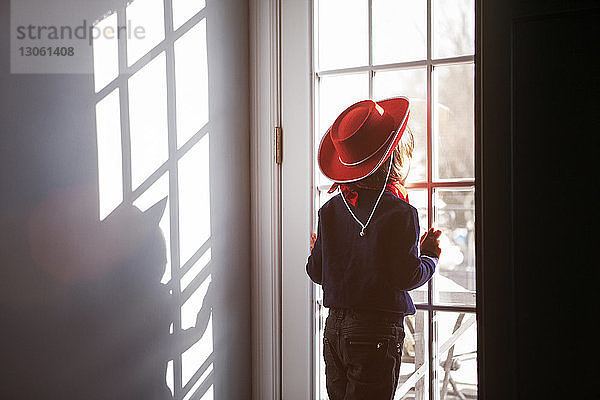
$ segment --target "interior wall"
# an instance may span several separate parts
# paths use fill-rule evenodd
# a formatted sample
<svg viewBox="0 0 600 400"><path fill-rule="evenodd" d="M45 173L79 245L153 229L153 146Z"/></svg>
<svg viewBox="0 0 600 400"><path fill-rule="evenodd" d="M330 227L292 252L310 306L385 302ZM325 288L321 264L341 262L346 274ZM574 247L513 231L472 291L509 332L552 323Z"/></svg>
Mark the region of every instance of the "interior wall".
<svg viewBox="0 0 600 400"><path fill-rule="evenodd" d="M591 144L600 127L597 109L597 94L600 89L598 57L599 9L596 1L531 0L527 1L480 1L481 31L481 68L478 82L481 86L479 147L481 188L478 240L478 295L480 342L482 361L479 372L480 389L486 399L554 399L594 397L597 354L595 329L598 273L591 255L596 245L597 197L596 172L597 148Z"/></svg>
<svg viewBox="0 0 600 400"><path fill-rule="evenodd" d="M73 291L74 284L57 278L42 267L32 254L31 225L33 213L48 196L76 193L82 196L73 200L73 214L82 211L74 201L89 201L97 210L98 184L96 130L93 76L89 74L10 74L10 0L0 0L0 248L2 277L0 281L0 352L2 356L0 398L71 398L93 388L92 381L109 385L110 379L100 376L88 377L70 352L76 352L78 340L88 340L87 333L102 332L103 326L87 330L77 325L84 310L83 300L89 293ZM244 0L206 0L211 133L210 139L211 264L214 289L212 294L213 364L212 382L216 399L246 399L251 389L250 287L249 141L248 26L248 2ZM83 14L100 15L119 1L111 0L96 0L80 4ZM110 300L106 294L118 292L119 280L113 280L98 301ZM72 247L82 246L77 237L73 237Z"/></svg>

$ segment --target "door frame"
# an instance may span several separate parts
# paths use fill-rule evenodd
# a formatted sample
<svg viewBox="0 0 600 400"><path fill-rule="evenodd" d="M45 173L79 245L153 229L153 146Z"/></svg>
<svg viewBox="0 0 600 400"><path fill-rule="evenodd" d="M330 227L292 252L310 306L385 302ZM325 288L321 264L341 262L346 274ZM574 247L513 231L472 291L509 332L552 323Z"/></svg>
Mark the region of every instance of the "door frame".
<svg viewBox="0 0 600 400"><path fill-rule="evenodd" d="M311 329L312 319L312 286L304 269L309 252L311 226L313 222L313 203L308 189L312 183L312 136L306 132L312 132L311 45L311 0L249 0L250 34L250 64L251 178L252 242L252 362L253 398L262 400L281 399L312 399L314 382ZM276 127L283 127L283 155L281 165L275 162L275 144L274 135ZM279 43L286 43L284 49Z"/></svg>
<svg viewBox="0 0 600 400"><path fill-rule="evenodd" d="M281 188L282 212L281 216L282 230L282 393L282 399L313 399L314 389L313 322L313 286L306 272L306 264L310 249L310 235L314 222L313 197L309 188L313 187L313 119L312 98L313 94L312 75L312 0L281 0L281 44L281 92L283 140L283 155Z"/></svg>
<svg viewBox="0 0 600 400"><path fill-rule="evenodd" d="M281 195L281 166L275 163L273 155L275 150L273 135L275 127L280 126L281 104L280 79L280 0L249 0L249 14L250 116L250 189L251 229L250 233L251 247L251 293L252 399L276 400L281 398Z"/></svg>

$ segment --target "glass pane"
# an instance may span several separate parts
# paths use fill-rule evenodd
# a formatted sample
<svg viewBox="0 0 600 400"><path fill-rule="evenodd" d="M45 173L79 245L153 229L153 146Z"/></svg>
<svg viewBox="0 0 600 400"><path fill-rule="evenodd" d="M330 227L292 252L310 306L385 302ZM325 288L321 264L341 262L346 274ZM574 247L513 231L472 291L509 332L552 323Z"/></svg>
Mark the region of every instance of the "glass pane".
<svg viewBox="0 0 600 400"><path fill-rule="evenodd" d="M189 152L185 154L179 162L179 213L180 247L180 264L184 265L209 238L211 233L210 218L210 189L209 174L210 170L209 157L209 136L207 132L202 138Z"/></svg>
<svg viewBox="0 0 600 400"><path fill-rule="evenodd" d="M102 220L120 204L123 200L123 182L122 159L121 134L119 93L118 87L109 94L96 105L96 127L98 159L99 191L99 219Z"/></svg>
<svg viewBox="0 0 600 400"><path fill-rule="evenodd" d="M456 0L452 1L444 0L433 0L432 4L433 12L433 46L434 58L443 58L474 54L474 32L475 26L474 19L475 11L474 0Z"/></svg>
<svg viewBox="0 0 600 400"><path fill-rule="evenodd" d="M137 199L132 204L137 207L142 211L145 211L169 194L169 177L167 173L165 173L147 190ZM165 239L166 249L166 263L164 272L162 276L161 283L165 284L169 282L171 278L170 236L170 223L169 200L167 201L164 212L159 223L159 226L163 233Z"/></svg>
<svg viewBox="0 0 600 400"><path fill-rule="evenodd" d="M434 145L436 178L445 179L474 178L474 93L473 89L474 79L474 64L464 64L462 65L444 66L434 67Z"/></svg>
<svg viewBox="0 0 600 400"><path fill-rule="evenodd" d="M428 316L428 312L423 310L417 310L417 314L405 317L404 324L405 337L402 350L402 357L399 380L394 400L407 399L424 400L428 399L429 364L428 359Z"/></svg>
<svg viewBox="0 0 600 400"><path fill-rule="evenodd" d="M426 91L427 87L426 80L426 68L376 72L374 76L373 91L375 100L398 96L404 96L409 98L411 103L411 114L409 118L409 126L413 134L415 144L411 166L407 182L425 181L427 168L427 138L426 140L427 130L426 124L427 118Z"/></svg>
<svg viewBox="0 0 600 400"><path fill-rule="evenodd" d="M318 4L318 48L319 70L327 70L368 65L368 0L320 0Z"/></svg>
<svg viewBox="0 0 600 400"><path fill-rule="evenodd" d="M129 90L130 134L131 146L132 183L134 190L159 167L168 159L168 140L166 73L165 54L162 53L131 77L128 84Z"/></svg>
<svg viewBox="0 0 600 400"><path fill-rule="evenodd" d="M320 79L319 86L319 127L315 141L315 155L318 154L318 147L322 137L338 115L349 106L354 103L361 100L368 99L369 95L369 77L368 73L361 73L359 74L353 74L324 77ZM331 184L331 181L324 177L317 164L316 169L318 175L317 184Z"/></svg>
<svg viewBox="0 0 600 400"><path fill-rule="evenodd" d="M437 361L436 365L437 371L437 387L434 393L436 399L445 400L473 399L477 398L478 387L477 378L477 331L475 314L471 313L445 312L435 312Z"/></svg>
<svg viewBox="0 0 600 400"><path fill-rule="evenodd" d="M104 35L94 35L93 44L94 76L95 91L98 92L112 81L118 76L119 69L118 60L118 40L116 35L102 34ZM106 32L117 32L117 14L115 13L96 24L97 31Z"/></svg>
<svg viewBox="0 0 600 400"><path fill-rule="evenodd" d="M428 207L427 190L419 189L415 190L408 190L409 203L418 209L420 230L419 237L427 231L428 227L428 212L427 205ZM428 299L427 295L428 285L426 284L409 292L414 303L427 303Z"/></svg>
<svg viewBox="0 0 600 400"><path fill-rule="evenodd" d="M442 250L437 272L434 276L434 284L435 292L434 299L436 303L462 305L475 305L475 269L474 214L474 190L470 188L461 190L451 189L436 189L434 194L435 226L443 232L440 238L440 246Z"/></svg>
<svg viewBox="0 0 600 400"><path fill-rule="evenodd" d="M205 7L205 0L172 0L173 21L174 29L177 29Z"/></svg>
<svg viewBox="0 0 600 400"><path fill-rule="evenodd" d="M163 0L135 0L127 6L126 10L128 35L127 36L127 53L128 65L132 65L144 55L164 39L165 35L164 22L164 11Z"/></svg>
<svg viewBox="0 0 600 400"><path fill-rule="evenodd" d="M427 0L373 0L373 64L384 64L426 59L427 17Z"/></svg>
<svg viewBox="0 0 600 400"><path fill-rule="evenodd" d="M208 84L207 47L206 38L206 20L203 20L174 43L175 59L177 138L178 147L180 147L203 127L209 119Z"/></svg>

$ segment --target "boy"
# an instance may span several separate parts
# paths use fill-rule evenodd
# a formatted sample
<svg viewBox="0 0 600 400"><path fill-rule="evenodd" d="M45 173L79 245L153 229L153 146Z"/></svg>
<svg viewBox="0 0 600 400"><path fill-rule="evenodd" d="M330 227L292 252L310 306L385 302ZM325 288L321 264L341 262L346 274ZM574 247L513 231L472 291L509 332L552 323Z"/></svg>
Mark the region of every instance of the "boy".
<svg viewBox="0 0 600 400"><path fill-rule="evenodd" d="M319 166L323 174L335 182L330 193L339 186L341 194L332 198L319 209L318 229L306 267L308 274L313 281L323 286L324 306L331 308L325 326L323 349L326 371L326 385L330 400L345 399L392 399L397 386L404 335L403 317L417 312L408 291L425 284L434 272L440 255L439 238L441 231L432 228L419 239L419 226L417 210L409 204L407 192L403 185L408 173L414 145L412 135L407 127L410 101L402 96L377 102L366 100L353 104L340 114L321 140L318 156ZM419 241L421 253L419 257L417 246Z"/></svg>

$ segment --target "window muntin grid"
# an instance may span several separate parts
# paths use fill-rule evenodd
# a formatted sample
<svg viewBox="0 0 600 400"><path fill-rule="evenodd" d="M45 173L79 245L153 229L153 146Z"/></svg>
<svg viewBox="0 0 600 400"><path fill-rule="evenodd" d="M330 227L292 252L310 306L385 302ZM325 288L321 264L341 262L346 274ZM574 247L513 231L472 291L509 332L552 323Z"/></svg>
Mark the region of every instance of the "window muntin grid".
<svg viewBox="0 0 600 400"><path fill-rule="evenodd" d="M315 211L332 196L327 191L332 182L322 175L316 161L317 147L322 135L340 112L355 101L366 97L377 99L406 94L411 100L412 111L410 124L415 135L415 152L407 185L411 202L419 211L422 232L432 225L445 229L441 240L443 255L434 278L426 285L410 293L417 307L417 314L405 320L405 329L422 329L412 336L412 359L406 359L400 375L412 368L412 373L401 377L395 398L438 399L460 398L452 391L459 390L468 397L477 395L476 362L475 303L474 201L474 128L473 124L474 78L474 0L441 1L357 0L347 1L313 0L313 69L315 129L314 133ZM351 33L366 35L353 46L350 40L336 47L329 37L327 45L337 53L349 52L360 53L347 58L346 64L332 60L328 55L324 63L320 35L325 26L334 26L336 17L343 21L345 31L349 22L356 22L359 28ZM404 9L408 15L425 20L413 22L415 27L425 26L424 32L399 32L414 42L407 54L400 54L393 39L379 44L377 39L393 33L393 19L389 13ZM326 399L322 358L322 331L328 310L322 306L322 289L315 285L315 343L317 398ZM450 353L450 359L467 358L470 371L462 374L468 382L457 382L440 362L445 361ZM361 15L356 12L344 20L343 5L367 11ZM461 159L449 168L449 147L453 146L455 160L462 153ZM457 348L470 346L469 355L459 354ZM448 71L462 71L453 82ZM452 333L445 334L449 328L458 331L454 343ZM383 27L376 26L379 18L384 18ZM462 24L463 35L453 26ZM443 101L456 103L451 110ZM369 43L366 50L362 44L365 39ZM415 346L419 355L415 359ZM321 9L325 3L326 13Z"/></svg>
<svg viewBox="0 0 600 400"><path fill-rule="evenodd" d="M209 183L209 135L208 84L205 0L136 0L123 5L97 23L99 27L111 26L116 33L118 27L144 27L147 37L137 43L130 35L115 35L112 40L101 37L93 42L100 205L99 215L102 220L121 203L133 204L144 211L168 194L165 212L159 224L167 244L167 264L161 282L167 286L179 311L173 314L170 332L178 350L167 364L165 382L172 392L174 399L184 400L193 397L212 398L213 345L212 314L204 302L212 300L206 296L212 281Z"/></svg>

